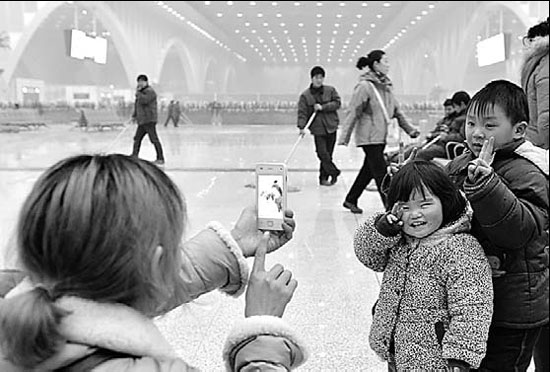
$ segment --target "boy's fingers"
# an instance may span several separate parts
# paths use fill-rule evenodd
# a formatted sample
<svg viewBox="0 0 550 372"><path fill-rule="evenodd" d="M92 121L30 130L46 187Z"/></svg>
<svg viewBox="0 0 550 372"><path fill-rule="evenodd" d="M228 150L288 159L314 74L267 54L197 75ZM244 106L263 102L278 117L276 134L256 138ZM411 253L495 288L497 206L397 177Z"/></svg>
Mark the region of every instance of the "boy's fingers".
<svg viewBox="0 0 550 372"><path fill-rule="evenodd" d="M259 244L258 248L256 250L255 257L252 270L254 272L258 272L265 271L265 258L267 250L267 243L271 234L268 231L264 232Z"/></svg>

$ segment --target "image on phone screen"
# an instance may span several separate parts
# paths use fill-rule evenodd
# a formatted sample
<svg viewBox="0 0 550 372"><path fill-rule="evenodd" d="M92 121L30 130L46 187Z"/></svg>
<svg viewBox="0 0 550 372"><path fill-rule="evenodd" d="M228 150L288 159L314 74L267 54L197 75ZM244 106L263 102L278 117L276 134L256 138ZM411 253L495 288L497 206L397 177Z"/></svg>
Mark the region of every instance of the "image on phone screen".
<svg viewBox="0 0 550 372"><path fill-rule="evenodd" d="M284 196L283 189L283 175L258 175L258 218L279 219L283 219Z"/></svg>

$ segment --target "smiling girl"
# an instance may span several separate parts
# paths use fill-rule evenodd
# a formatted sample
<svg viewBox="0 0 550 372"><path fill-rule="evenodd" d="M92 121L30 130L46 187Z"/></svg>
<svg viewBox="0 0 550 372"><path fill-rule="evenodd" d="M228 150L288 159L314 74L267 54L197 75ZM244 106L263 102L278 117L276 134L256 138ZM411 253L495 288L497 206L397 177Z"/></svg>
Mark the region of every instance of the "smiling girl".
<svg viewBox="0 0 550 372"><path fill-rule="evenodd" d="M489 327L492 315L493 297L490 268L481 246L469 233L471 212L464 197L438 165L425 161L413 161L404 165L392 179L388 194L388 204L394 207L390 212L376 215L359 227L355 235L354 246L357 257L366 266L375 271L384 273L369 339L371 348L382 358L388 362L388 371L421 369L432 370L466 371L478 367L485 353Z"/></svg>

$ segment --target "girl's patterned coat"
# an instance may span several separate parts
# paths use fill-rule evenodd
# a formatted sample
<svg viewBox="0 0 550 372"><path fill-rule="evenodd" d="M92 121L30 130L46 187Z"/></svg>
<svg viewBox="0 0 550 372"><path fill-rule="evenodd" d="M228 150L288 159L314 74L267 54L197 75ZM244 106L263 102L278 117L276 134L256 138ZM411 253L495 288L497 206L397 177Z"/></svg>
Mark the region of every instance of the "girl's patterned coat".
<svg viewBox="0 0 550 372"><path fill-rule="evenodd" d="M395 237L384 237L375 229L374 222L376 217L364 223L356 232L354 244L357 257L366 266L377 272L385 272L370 334L370 347L385 360L394 359L398 370L422 369L427 370L446 369L446 359L457 359L469 363L471 367L477 368L485 354L487 337L492 314L493 297L490 267L482 248L475 238L466 233L470 227L470 210L457 220L441 228L426 238L406 240L401 234Z"/></svg>

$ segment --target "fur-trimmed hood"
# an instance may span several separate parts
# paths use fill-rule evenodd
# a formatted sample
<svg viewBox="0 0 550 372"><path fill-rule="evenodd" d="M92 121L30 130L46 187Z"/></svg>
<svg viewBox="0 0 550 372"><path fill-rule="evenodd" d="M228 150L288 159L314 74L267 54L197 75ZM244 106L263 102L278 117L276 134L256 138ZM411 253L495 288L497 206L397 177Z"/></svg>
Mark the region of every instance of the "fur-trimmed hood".
<svg viewBox="0 0 550 372"><path fill-rule="evenodd" d="M527 91L527 83L531 75L544 56L549 56L549 36L545 36L533 42L532 47L526 52L522 67L521 76L521 84L524 90Z"/></svg>

